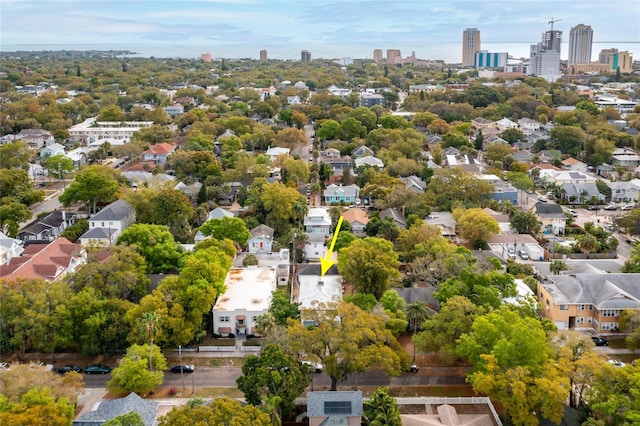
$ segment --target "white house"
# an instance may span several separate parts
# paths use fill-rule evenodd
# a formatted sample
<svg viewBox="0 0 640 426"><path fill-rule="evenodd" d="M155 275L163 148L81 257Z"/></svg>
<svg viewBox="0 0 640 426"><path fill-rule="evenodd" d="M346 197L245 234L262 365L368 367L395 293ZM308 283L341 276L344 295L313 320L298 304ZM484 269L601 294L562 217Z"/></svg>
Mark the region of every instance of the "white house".
<svg viewBox="0 0 640 426"><path fill-rule="evenodd" d="M371 156L364 156L366 157L356 158L354 161L356 170L361 166L365 165L375 167L382 169L384 165L383 161L375 157Z"/></svg>
<svg viewBox="0 0 640 426"><path fill-rule="evenodd" d="M555 173L551 179L556 185L561 185L567 183L595 183L597 179L593 177L582 172L576 171L561 171Z"/></svg>
<svg viewBox="0 0 640 426"><path fill-rule="evenodd" d="M89 219L89 230L82 235L79 240L81 245L106 245L115 244L119 235L128 227L135 222L135 210L129 203L120 199L105 207L99 212Z"/></svg>
<svg viewBox="0 0 640 426"><path fill-rule="evenodd" d="M311 208L308 212L304 219L304 225L306 234L313 234L315 233L323 235L329 235L332 223L332 221L328 211L326 208Z"/></svg>
<svg viewBox="0 0 640 426"><path fill-rule="evenodd" d="M261 253L270 253L272 250L273 241L274 229L262 224L254 228L250 232L250 237L247 242L247 251L254 254Z"/></svg>
<svg viewBox="0 0 640 426"><path fill-rule="evenodd" d="M525 117L518 120L518 124L521 130L525 135L529 135L540 130L541 126L541 123L535 120L530 119Z"/></svg>
<svg viewBox="0 0 640 426"><path fill-rule="evenodd" d="M64 146L58 143L53 143L43 147L40 151L40 157L43 158L51 156L59 155L63 155L65 153L65 149Z"/></svg>
<svg viewBox="0 0 640 426"><path fill-rule="evenodd" d="M248 268L231 268L225 277L225 291L219 297L212 310L214 333L225 336L231 335L256 334L256 323L257 317L267 312L272 298L272 293L277 287L276 267L250 267Z"/></svg>
<svg viewBox="0 0 640 426"><path fill-rule="evenodd" d="M23 241L9 237L5 233L0 232L0 265L8 264L12 260L10 259L18 257L24 252Z"/></svg>
<svg viewBox="0 0 640 426"><path fill-rule="evenodd" d="M269 157L272 162L275 161L276 158L281 155L289 155L291 150L289 148L277 147L272 147L267 150L265 154Z"/></svg>
<svg viewBox="0 0 640 426"><path fill-rule="evenodd" d="M325 244L326 235L319 233L309 233L303 249L304 251L305 259L308 261L318 261L322 258L325 258L328 250Z"/></svg>
<svg viewBox="0 0 640 426"><path fill-rule="evenodd" d="M518 128L518 124L506 118L503 118L503 119L496 121L495 124L499 131L501 132L507 129L512 128Z"/></svg>
<svg viewBox="0 0 640 426"><path fill-rule="evenodd" d="M329 269L325 275L321 275L321 265L317 264L304 264L299 267L298 274L298 279L299 291L292 298L292 303L300 303L300 310L308 309L312 309L320 303L341 302L343 293L342 282L342 278L337 271L337 267L333 266Z"/></svg>
<svg viewBox="0 0 640 426"><path fill-rule="evenodd" d="M640 196L640 179L634 179L630 181L626 181L606 182L611 190L611 200L615 202L628 201L638 201Z"/></svg>
<svg viewBox="0 0 640 426"><path fill-rule="evenodd" d="M95 116L69 128L69 136L71 140L86 141L98 140L106 138L130 140L134 133L142 129L153 125L153 121L117 122L97 122Z"/></svg>
<svg viewBox="0 0 640 426"><path fill-rule="evenodd" d="M330 204L339 203L346 203L350 204L354 203L359 196L359 192L360 188L354 184L345 186L341 185L332 184L327 186L323 193L324 198L325 202Z"/></svg>

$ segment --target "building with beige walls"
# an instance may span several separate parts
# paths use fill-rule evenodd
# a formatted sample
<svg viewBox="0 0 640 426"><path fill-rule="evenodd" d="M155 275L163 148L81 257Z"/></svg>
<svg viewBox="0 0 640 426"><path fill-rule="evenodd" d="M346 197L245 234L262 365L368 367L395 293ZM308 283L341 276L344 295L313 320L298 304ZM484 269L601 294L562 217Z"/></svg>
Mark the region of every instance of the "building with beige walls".
<svg viewBox="0 0 640 426"><path fill-rule="evenodd" d="M462 67L474 67L476 55L476 53L480 51L480 31L476 28L468 28L463 31L462 52Z"/></svg>

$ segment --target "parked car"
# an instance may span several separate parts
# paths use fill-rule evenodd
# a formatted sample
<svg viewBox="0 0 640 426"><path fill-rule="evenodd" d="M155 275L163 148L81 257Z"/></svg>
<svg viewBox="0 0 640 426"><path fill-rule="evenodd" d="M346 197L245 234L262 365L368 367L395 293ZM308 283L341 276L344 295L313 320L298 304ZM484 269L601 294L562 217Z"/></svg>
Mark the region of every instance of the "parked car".
<svg viewBox="0 0 640 426"><path fill-rule="evenodd" d="M529 256L527 252L523 250L519 250L518 253L518 254L522 260L529 260Z"/></svg>
<svg viewBox="0 0 640 426"><path fill-rule="evenodd" d="M513 259L517 258L516 257L516 253L514 248L508 248L507 250L507 254L508 258Z"/></svg>
<svg viewBox="0 0 640 426"><path fill-rule="evenodd" d="M70 364L67 365L61 366L58 370L59 373L64 374L73 371L81 374L82 368L76 365Z"/></svg>
<svg viewBox="0 0 640 426"><path fill-rule="evenodd" d="M611 359L611 360L608 361L608 363L613 365L617 367L624 367L625 365L625 363L620 361Z"/></svg>
<svg viewBox="0 0 640 426"><path fill-rule="evenodd" d="M600 337L592 337L591 339L596 346L608 346L608 340L604 338Z"/></svg>
<svg viewBox="0 0 640 426"><path fill-rule="evenodd" d="M539 196L538 199L538 201L545 203L549 201L547 197L545 196Z"/></svg>
<svg viewBox="0 0 640 426"><path fill-rule="evenodd" d="M111 367L104 365L99 364L95 364L85 368L85 374L107 374L111 372Z"/></svg>
<svg viewBox="0 0 640 426"><path fill-rule="evenodd" d="M613 205L607 205L605 208L604 206L604 210L618 210L619 207L617 205L611 204Z"/></svg>
<svg viewBox="0 0 640 426"><path fill-rule="evenodd" d="M590 205L588 210L597 211L600 209L600 206L596 205Z"/></svg>
<svg viewBox="0 0 640 426"><path fill-rule="evenodd" d="M193 373L196 367L192 364L178 364L180 365L175 365L171 368L171 372L174 373L182 373L180 372L189 373Z"/></svg>
<svg viewBox="0 0 640 426"><path fill-rule="evenodd" d="M626 204L621 207L621 210L630 210L634 209L634 205L632 204Z"/></svg>
<svg viewBox="0 0 640 426"><path fill-rule="evenodd" d="M302 361L302 364L306 365L309 369L309 372L314 373L320 373L323 371L323 367L321 363L318 363L310 361Z"/></svg>
<svg viewBox="0 0 640 426"><path fill-rule="evenodd" d="M0 362L0 370L10 370L11 368L11 364L7 362Z"/></svg>

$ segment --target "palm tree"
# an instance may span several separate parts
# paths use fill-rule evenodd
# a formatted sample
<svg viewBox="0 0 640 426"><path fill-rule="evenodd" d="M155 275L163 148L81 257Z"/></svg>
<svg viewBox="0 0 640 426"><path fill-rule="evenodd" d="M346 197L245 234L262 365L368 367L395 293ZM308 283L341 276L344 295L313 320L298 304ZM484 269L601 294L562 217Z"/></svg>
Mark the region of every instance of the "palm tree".
<svg viewBox="0 0 640 426"><path fill-rule="evenodd" d="M301 223L304 217L307 213L308 211L308 207L306 203L303 203L299 201L297 201L292 204L291 210L294 217L297 221L298 227L299 229L301 227Z"/></svg>
<svg viewBox="0 0 640 426"><path fill-rule="evenodd" d="M417 299L414 303L410 304L405 307L405 311L409 320L409 324L413 327L413 332L414 336L417 334L418 326L423 321L428 318L428 313L425 305L418 300ZM413 362L415 362L415 344L413 344Z"/></svg>
<svg viewBox="0 0 640 426"><path fill-rule="evenodd" d="M152 362L153 346L154 336L158 329L161 318L159 314L153 311L143 313L141 317L138 320L138 324L141 330L146 331L149 336L150 347L149 360L149 368L152 372L153 368Z"/></svg>

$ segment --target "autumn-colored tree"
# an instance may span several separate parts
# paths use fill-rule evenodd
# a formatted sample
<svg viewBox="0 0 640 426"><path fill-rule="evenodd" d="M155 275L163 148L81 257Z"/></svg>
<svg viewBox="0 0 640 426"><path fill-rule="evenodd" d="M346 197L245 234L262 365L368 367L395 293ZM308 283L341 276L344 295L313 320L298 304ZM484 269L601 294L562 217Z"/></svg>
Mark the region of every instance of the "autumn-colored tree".
<svg viewBox="0 0 640 426"><path fill-rule="evenodd" d="M312 327L307 327L299 320L289 320L288 336L291 347L295 353L306 354L308 360L322 363L324 372L331 378L331 390L336 391L337 383L353 373L361 373L371 368L380 368L390 375L399 375L408 365L408 357L391 332L385 328L384 319L377 315L362 310L353 303L339 303L317 304L301 313L301 318L309 324L317 324Z"/></svg>
<svg viewBox="0 0 640 426"><path fill-rule="evenodd" d="M166 415L160 418L159 426L199 425L220 426L244 426L248 425L257 426L272 426L270 415L251 405L243 405L238 401L227 398L216 398L210 404L204 405L188 405L179 408L175 408Z"/></svg>
<svg viewBox="0 0 640 426"><path fill-rule="evenodd" d="M457 229L461 236L475 247L483 247L489 239L494 235L500 233L500 228L498 223L495 218L486 213L481 208L474 208L458 213L454 212L454 219L457 215Z"/></svg>

